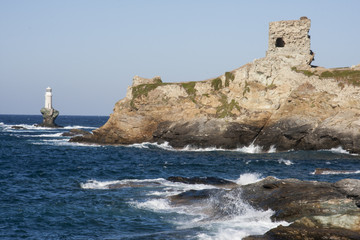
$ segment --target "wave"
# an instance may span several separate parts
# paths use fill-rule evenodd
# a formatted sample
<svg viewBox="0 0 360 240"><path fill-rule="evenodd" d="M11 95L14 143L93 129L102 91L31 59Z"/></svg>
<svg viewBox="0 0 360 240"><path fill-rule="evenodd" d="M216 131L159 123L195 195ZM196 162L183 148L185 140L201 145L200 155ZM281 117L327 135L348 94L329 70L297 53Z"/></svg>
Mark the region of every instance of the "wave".
<svg viewBox="0 0 360 240"><path fill-rule="evenodd" d="M147 195L165 195L169 194L173 195L175 191L175 193L179 193L190 190L216 189L216 187L211 185L201 184L189 184L177 182L172 182L167 180L163 178L159 178L155 179L127 179L119 180L103 181L99 181L92 179L84 183L80 183L80 187L84 189L111 189L131 187L161 187L161 193L157 190L151 192Z"/></svg>
<svg viewBox="0 0 360 240"><path fill-rule="evenodd" d="M96 129L96 127L83 126L77 125L70 125L72 126L66 126L62 128L67 130L68 129Z"/></svg>
<svg viewBox="0 0 360 240"><path fill-rule="evenodd" d="M348 151L344 149L340 146L339 147L328 149L323 149L318 151L329 151L333 153L340 154L346 154L354 156L358 156L360 154L351 153Z"/></svg>
<svg viewBox="0 0 360 240"><path fill-rule="evenodd" d="M226 149L214 147L201 148L190 145L188 145L183 148L178 149L174 148L167 142L165 142L161 144L157 143L143 142L144 143L139 143L128 145L128 147L140 148L147 149L153 148L157 148L170 151L174 151L195 152L203 152L224 151L233 152L254 153L264 153L263 148L263 147L257 145L251 144L250 145L235 149ZM273 144L267 152L268 153L275 153L276 149L274 145Z"/></svg>
<svg viewBox="0 0 360 240"><path fill-rule="evenodd" d="M257 182L263 179L259 173L244 173L246 174L241 174L237 180L235 182L240 185L246 185L248 184Z"/></svg>
<svg viewBox="0 0 360 240"><path fill-rule="evenodd" d="M315 175L343 175L356 174L360 174L360 170L339 170L323 169L316 169L315 171L310 174Z"/></svg>
<svg viewBox="0 0 360 240"><path fill-rule="evenodd" d="M60 133L48 134L40 134L34 135L36 134L32 135L22 135L22 137L38 137L51 138L58 137L62 137L62 132L58 132Z"/></svg>
<svg viewBox="0 0 360 240"><path fill-rule="evenodd" d="M206 233L203 232L197 235L197 239L240 239L249 235L258 235L263 234L269 230L276 227L281 224L285 226L290 224L284 221L282 222L273 222L270 217L275 213L271 210L264 211L255 209L241 199L241 190L235 189L235 191L230 191L210 193L209 198L198 200L194 202L190 201L183 204L173 204L169 198L162 198L158 196L154 197L150 197L140 200L128 202L130 206L135 208L164 214L169 214L171 216L168 221L176 225L178 229L186 229L199 228L206 229ZM239 178L249 177L253 178L250 182L259 180L259 174L244 174ZM175 195L176 192L171 191L171 195Z"/></svg>
<svg viewBox="0 0 360 240"><path fill-rule="evenodd" d="M295 164L290 160L280 158L278 161L279 164L284 164L288 166Z"/></svg>
<svg viewBox="0 0 360 240"><path fill-rule="evenodd" d="M120 180L100 181L92 179L80 184L81 189L96 189L107 190L116 188L141 187L142 196L139 196L136 200L132 199L128 201L129 207L162 214L164 220L172 224L176 225L178 229L186 229L201 228L206 230L196 236L199 239L232 239L236 238L240 239L249 235L259 235L281 224L285 226L290 223L284 222L275 222L271 221L271 216L275 213L271 210L264 211L255 209L243 201L241 197L241 190L237 189L230 191L222 189L215 189L216 187L202 184L188 184L175 182L171 182L163 178L158 178L154 179L126 179ZM205 190L212 189L209 193L208 198L178 204L174 204L169 197L191 190ZM239 178L235 181L239 184L246 184L256 182L261 180L261 175L257 173L247 173L239 176Z"/></svg>
<svg viewBox="0 0 360 240"><path fill-rule="evenodd" d="M49 130L54 131L63 129L67 130L72 129L96 129L95 127L83 126L77 125L65 126L62 128L58 128L42 127L36 126L34 123L33 125L27 124L20 124L22 123L16 124L6 124L2 122L0 122L0 127L4 129L6 131L23 132L27 132L36 130L39 131L39 130L44 131L44 130L47 131ZM20 129L14 129L14 127L20 127Z"/></svg>
<svg viewBox="0 0 360 240"><path fill-rule="evenodd" d="M63 146L82 147L104 147L103 145L91 144L87 143L83 143L71 142L67 138L63 137L65 138L58 139L54 139L37 141L29 141L33 144L36 145L46 145L59 146Z"/></svg>
<svg viewBox="0 0 360 240"><path fill-rule="evenodd" d="M166 180L162 178L157 178L159 179L143 179L145 180L133 179L116 180L108 181L98 181L93 179L89 180L85 183L80 183L80 187L84 189L110 189L115 185L131 186L132 185L143 183L157 182L166 181Z"/></svg>

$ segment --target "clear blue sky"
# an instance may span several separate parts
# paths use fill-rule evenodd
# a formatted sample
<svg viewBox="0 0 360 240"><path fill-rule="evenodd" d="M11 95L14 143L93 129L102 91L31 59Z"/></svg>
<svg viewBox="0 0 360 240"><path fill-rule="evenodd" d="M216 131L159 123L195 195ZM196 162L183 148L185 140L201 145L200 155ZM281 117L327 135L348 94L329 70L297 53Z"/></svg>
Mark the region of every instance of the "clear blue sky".
<svg viewBox="0 0 360 240"><path fill-rule="evenodd" d="M63 115L109 115L117 101L123 98L134 74L149 78L159 74L165 82L194 81L215 77L265 55L268 38L268 25L270 21L298 19L302 16L306 16L312 20L312 26L310 31L312 48L316 55L313 64L326 67L336 67L360 64L360 1L356 0L333 1L307 0L298 1L256 0L251 1L209 0L142 0L6 0L0 0L0 114L40 114L39 110L44 104L45 89L49 86L53 88L53 105Z"/></svg>

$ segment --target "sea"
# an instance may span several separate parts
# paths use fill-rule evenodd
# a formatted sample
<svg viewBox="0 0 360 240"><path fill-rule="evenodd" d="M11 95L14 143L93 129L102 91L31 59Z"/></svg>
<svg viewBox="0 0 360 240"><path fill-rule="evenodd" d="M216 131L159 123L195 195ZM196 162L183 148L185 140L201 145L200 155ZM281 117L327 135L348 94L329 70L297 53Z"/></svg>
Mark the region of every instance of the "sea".
<svg viewBox="0 0 360 240"><path fill-rule="evenodd" d="M262 234L279 225L287 226L289 222L273 222L270 218L273 213L271 209L266 210L255 209L242 200L241 194L229 194L226 201L215 194L197 204L173 204L169 197L191 190L215 189L213 185L176 183L167 180L170 176L193 177L215 177L233 181L241 185L256 182L268 176L273 176L279 179L294 178L305 180L334 182L344 178L360 179L360 156L338 148L316 151L298 151L276 152L276 141L270 152L262 152L261 146L249 146L233 150L227 150L212 148L201 149L191 146L181 149L174 149L168 144L141 143L126 146L92 145L68 142L70 138L62 135L72 129L80 129L91 131L103 125L107 120L108 116L59 116L56 121L64 128L53 129L33 126L42 121L41 115L0 115L0 239L179 239L241 239L246 236ZM223 215L214 217L211 211L221 207ZM315 174L316 167L329 169L321 174Z"/></svg>

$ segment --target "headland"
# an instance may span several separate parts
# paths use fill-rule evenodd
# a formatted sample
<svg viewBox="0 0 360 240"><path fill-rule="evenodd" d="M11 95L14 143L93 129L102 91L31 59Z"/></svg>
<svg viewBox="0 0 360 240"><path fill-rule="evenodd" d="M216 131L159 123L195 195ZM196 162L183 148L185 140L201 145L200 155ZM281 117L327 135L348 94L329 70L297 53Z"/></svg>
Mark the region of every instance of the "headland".
<svg viewBox="0 0 360 240"><path fill-rule="evenodd" d="M133 84L128 88L126 97L115 104L114 110L106 124L98 129L94 130L92 135L71 138L71 141L104 144L129 144L145 142L167 142L175 148L182 148L189 145L199 147L214 147L226 149L238 148L252 144L262 146L264 152L275 147L277 151L330 149L339 146L350 152L360 153L360 64L348 68L328 69L311 65L315 55L310 48L310 38L309 33L311 22L306 16L297 20L270 22L269 27L269 43L266 56L209 80L172 83L163 82L159 76L149 79L137 76L133 77Z"/></svg>

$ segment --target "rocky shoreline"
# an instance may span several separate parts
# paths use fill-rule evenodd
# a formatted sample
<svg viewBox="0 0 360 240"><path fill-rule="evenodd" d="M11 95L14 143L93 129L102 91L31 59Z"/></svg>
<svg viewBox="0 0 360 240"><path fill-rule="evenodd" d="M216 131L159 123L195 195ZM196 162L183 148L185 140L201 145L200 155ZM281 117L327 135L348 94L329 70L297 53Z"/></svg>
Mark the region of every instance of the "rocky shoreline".
<svg viewBox="0 0 360 240"><path fill-rule="evenodd" d="M128 89L126 97L115 104L114 111L105 125L93 131L92 135L74 137L70 141L101 144L129 144L147 142L168 143L175 148L190 146L203 148L210 147L229 149L239 148L253 144L261 146L264 152L274 148L278 151L331 149L338 146L352 153L360 153L360 65L339 69L327 69L310 65L314 58L314 54L310 49L310 39L308 35L311 20L304 17L299 20L283 21L270 23L269 32L269 47L265 57L254 61L234 70L212 79L197 82L165 83L158 76L150 79L135 76L132 85ZM279 38L284 45L279 46L277 42Z"/></svg>
<svg viewBox="0 0 360 240"><path fill-rule="evenodd" d="M200 204L205 201L214 196L221 199L221 205L212 209L212 218L225 218L237 211L231 208L233 199L239 197L253 208L265 211L269 209L273 210L272 221L285 221L290 224L287 226L279 226L270 230L261 236L250 236L243 239L250 240L309 239L340 239L345 240L356 239L360 239L360 180L354 179L344 179L334 183L310 181L303 181L295 179L277 179L273 177L268 177L258 182L241 186L237 186L221 179L211 178L191 178L174 177L167 179L170 181L181 181L186 183L199 184L206 184L230 187L230 189L217 189L193 190L169 197L172 205L179 205ZM227 206L230 208L223 208Z"/></svg>

